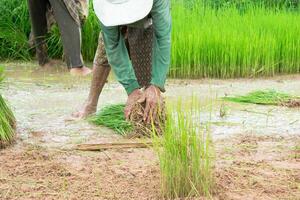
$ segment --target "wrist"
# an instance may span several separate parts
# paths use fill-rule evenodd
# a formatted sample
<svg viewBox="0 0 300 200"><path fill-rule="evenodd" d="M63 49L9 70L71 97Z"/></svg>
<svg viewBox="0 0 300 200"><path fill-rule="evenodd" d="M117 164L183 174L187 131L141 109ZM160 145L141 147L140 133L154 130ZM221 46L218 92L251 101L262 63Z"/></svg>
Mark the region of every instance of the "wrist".
<svg viewBox="0 0 300 200"><path fill-rule="evenodd" d="M137 81L132 82L129 86L125 87L125 89L126 90L128 97L130 95L135 91L140 89L140 87Z"/></svg>
<svg viewBox="0 0 300 200"><path fill-rule="evenodd" d="M153 79L150 83L150 87L151 85L154 86L160 90L160 92L165 92L164 83L160 83L154 80Z"/></svg>
<svg viewBox="0 0 300 200"><path fill-rule="evenodd" d="M135 94L139 94L141 92L139 88L134 89L130 94L129 92L128 96L130 96Z"/></svg>

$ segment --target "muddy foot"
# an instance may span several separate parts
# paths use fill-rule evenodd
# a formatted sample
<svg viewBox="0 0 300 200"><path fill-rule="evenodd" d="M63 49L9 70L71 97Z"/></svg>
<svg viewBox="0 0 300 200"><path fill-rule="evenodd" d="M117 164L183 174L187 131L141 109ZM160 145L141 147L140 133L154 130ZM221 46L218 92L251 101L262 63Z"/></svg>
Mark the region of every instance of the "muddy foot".
<svg viewBox="0 0 300 200"><path fill-rule="evenodd" d="M90 116L96 112L97 108L96 106L85 105L82 109L76 112L72 113L72 116L73 120L80 119L84 119Z"/></svg>

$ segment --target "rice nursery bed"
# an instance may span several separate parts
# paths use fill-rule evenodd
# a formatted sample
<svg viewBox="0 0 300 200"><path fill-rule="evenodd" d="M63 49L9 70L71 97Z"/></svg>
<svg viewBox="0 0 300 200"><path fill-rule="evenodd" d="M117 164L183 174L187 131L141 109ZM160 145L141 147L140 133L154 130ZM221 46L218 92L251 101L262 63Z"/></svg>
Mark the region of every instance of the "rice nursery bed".
<svg viewBox="0 0 300 200"><path fill-rule="evenodd" d="M209 0L191 0L187 1L179 0L172 0L173 30L172 35L172 63L169 76L190 78L211 77L225 78L242 77L269 76L277 74L300 73L300 14L298 1L286 0L277 1L257 0L238 1L234 0L221 0L217 1ZM0 60L17 59L28 60L33 57L33 51L28 46L28 38L30 31L30 25L27 8L26 1L8 0L1 0L0 5ZM97 19L91 6L89 16L83 28L83 42L82 53L85 60L92 61L96 49L98 36L100 29ZM59 31L55 26L47 38L50 56L60 58L63 51L59 35Z"/></svg>

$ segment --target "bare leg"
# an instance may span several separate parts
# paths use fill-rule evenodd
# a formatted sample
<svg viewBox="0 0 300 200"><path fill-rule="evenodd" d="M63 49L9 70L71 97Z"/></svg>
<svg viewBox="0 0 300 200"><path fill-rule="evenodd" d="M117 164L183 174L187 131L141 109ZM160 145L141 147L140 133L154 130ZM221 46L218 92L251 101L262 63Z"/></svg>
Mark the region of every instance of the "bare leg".
<svg viewBox="0 0 300 200"><path fill-rule="evenodd" d="M105 84L110 71L110 67L103 66L99 66L95 65L93 69L93 76L91 85L88 98L81 110L73 114L73 117L78 118L85 118L92 114L93 114L96 112L99 98L101 92Z"/></svg>
<svg viewBox="0 0 300 200"><path fill-rule="evenodd" d="M99 38L97 51L94 60L93 75L90 89L88 98L81 110L73 114L73 117L80 118L85 118L90 115L96 112L98 103L99 97L104 86L107 80L109 73L111 69L109 66L108 61L106 57L104 45L101 33L99 37Z"/></svg>

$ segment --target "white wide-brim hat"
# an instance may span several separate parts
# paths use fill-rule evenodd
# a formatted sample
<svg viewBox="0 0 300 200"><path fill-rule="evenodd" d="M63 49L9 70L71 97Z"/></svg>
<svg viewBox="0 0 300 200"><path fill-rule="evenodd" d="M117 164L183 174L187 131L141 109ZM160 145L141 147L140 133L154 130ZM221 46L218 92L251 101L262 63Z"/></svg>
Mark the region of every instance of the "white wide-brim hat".
<svg viewBox="0 0 300 200"><path fill-rule="evenodd" d="M153 0L94 0L94 9L97 16L103 25L108 26L115 26L129 24L133 23L146 17L150 12L152 8L153 4Z"/></svg>

